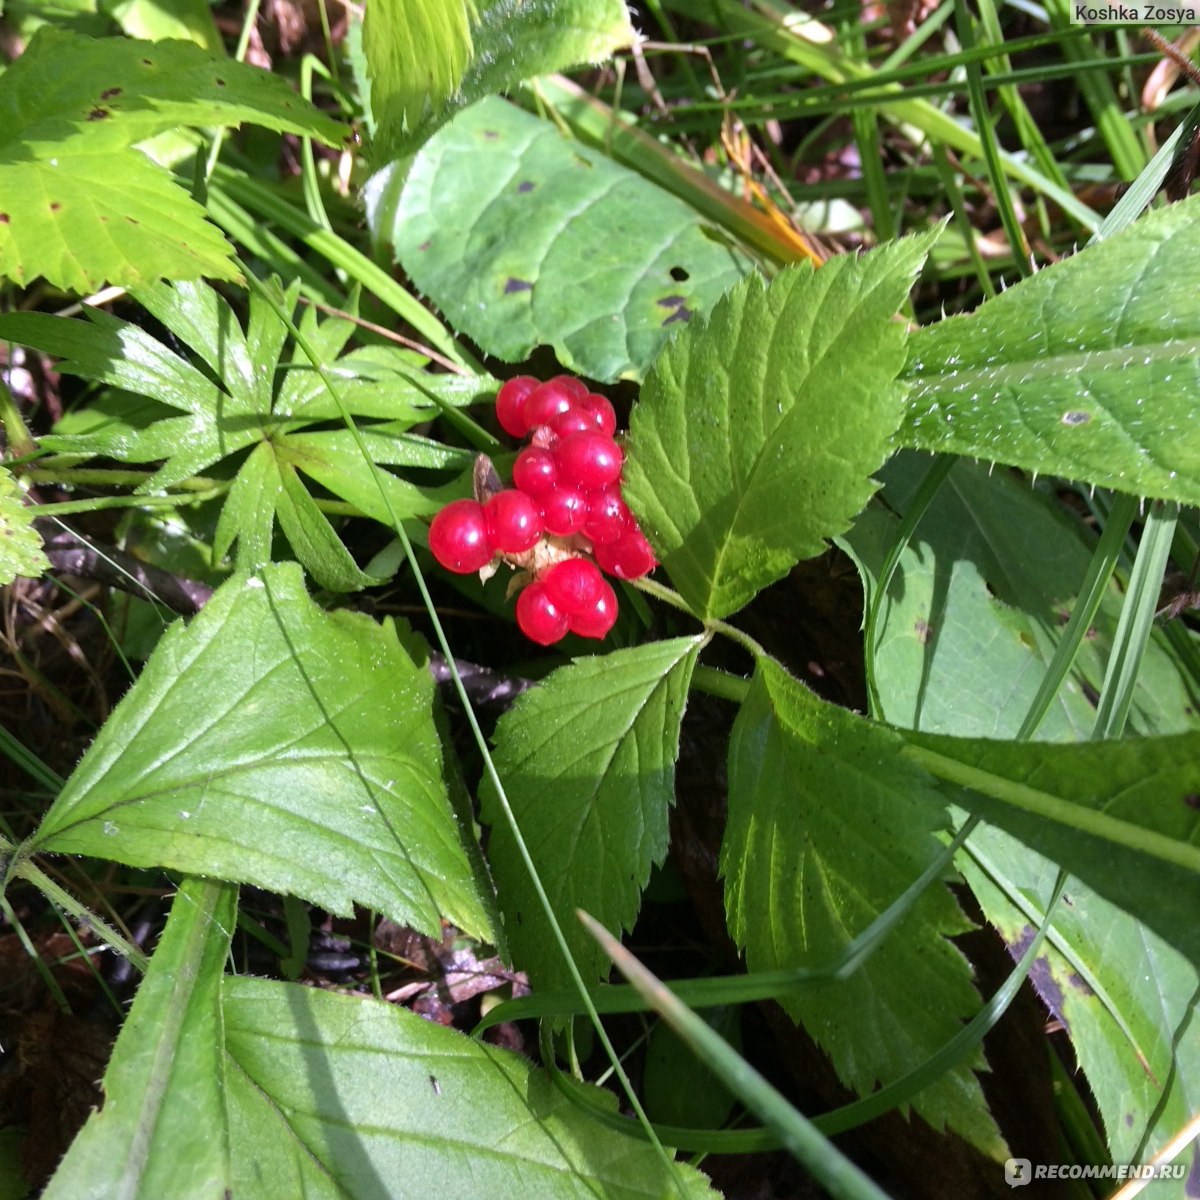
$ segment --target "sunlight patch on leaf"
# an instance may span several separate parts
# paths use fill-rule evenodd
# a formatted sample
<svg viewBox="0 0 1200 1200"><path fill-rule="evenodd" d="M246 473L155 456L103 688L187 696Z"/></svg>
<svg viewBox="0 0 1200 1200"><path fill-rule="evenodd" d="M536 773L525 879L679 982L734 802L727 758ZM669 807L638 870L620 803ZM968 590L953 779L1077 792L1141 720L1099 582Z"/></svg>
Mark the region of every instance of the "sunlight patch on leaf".
<svg viewBox="0 0 1200 1200"><path fill-rule="evenodd" d="M432 934L443 917L484 938L490 927L444 787L440 746L432 720L433 684L427 670L408 656L391 622L380 625L355 612L324 613L307 597L298 565L282 563L255 575L236 575L219 588L190 626L174 625L163 637L139 678L110 717L28 844L31 853L74 853L246 882L299 896L345 915L356 901Z"/></svg>

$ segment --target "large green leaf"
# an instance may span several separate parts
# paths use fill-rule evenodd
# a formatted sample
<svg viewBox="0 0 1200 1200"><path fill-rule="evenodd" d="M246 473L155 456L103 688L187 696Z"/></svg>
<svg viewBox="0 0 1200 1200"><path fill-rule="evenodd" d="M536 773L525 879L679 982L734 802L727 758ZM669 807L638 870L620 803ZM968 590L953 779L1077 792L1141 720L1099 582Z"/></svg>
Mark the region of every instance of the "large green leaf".
<svg viewBox="0 0 1200 1200"><path fill-rule="evenodd" d="M891 584L874 660L875 683L882 711L899 723L966 737L1014 737L1048 663L1050 649L1086 569L1090 550L1080 529L1050 497L1011 475L960 462L954 466L923 518ZM1187 1018L1197 983L1195 968L1140 922L1074 878L1030 979L1049 1009L1066 1023L1073 1049L1098 1105L1114 1162L1145 1161L1200 1105L1194 1082L1200 1079L1200 1031ZM988 920L997 928L1016 957L1042 922L1059 872L1056 865L993 826L982 825L956 860ZM901 454L884 468L884 504L872 505L848 536L859 561L873 580L929 461ZM1147 647L1132 721L1145 732L1182 730L1193 723L1176 664L1155 639ZM1096 712L1073 681L1037 731L1047 741L1087 737ZM1075 665L1098 689L1121 602L1115 592L1106 598Z"/></svg>
<svg viewBox="0 0 1200 1200"><path fill-rule="evenodd" d="M729 815L721 856L730 929L752 971L823 965L832 960L919 876L940 849L935 834L948 820L931 780L898 758L899 737L814 697L773 662L764 661L735 723L730 748ZM947 938L971 927L947 889L933 886L865 963L846 979L813 984L780 999L782 1004L829 1054L842 1081L863 1095L912 1071L950 1040L979 1006L967 961ZM990 1154L999 1155L1005 1145L990 1116L970 1064L962 1064L915 1097L914 1108L936 1129L948 1126Z"/></svg>
<svg viewBox="0 0 1200 1200"><path fill-rule="evenodd" d="M912 732L906 756L949 782L963 786L955 801L1066 868L1106 899L1145 922L1151 929L1200 968L1200 927L1194 919L1200 908L1200 732L1069 745L984 740Z"/></svg>
<svg viewBox="0 0 1200 1200"><path fill-rule="evenodd" d="M651 1200L677 1196L664 1162L650 1145L595 1123L525 1058L476 1041L403 1010L368 999L249 978L229 978L224 988L230 1135L234 1173L233 1194L241 1200L271 1200L298 1196L339 1200L478 1200L482 1197L526 1196L533 1200ZM683 1200L712 1200L716 1196L698 1170L678 1164L674 1176L683 1184Z"/></svg>
<svg viewBox="0 0 1200 1200"><path fill-rule="evenodd" d="M1029 979L1052 1013L1063 1022L1101 1114L1113 1162L1145 1162L1155 1155L1200 1110L1200 1028L1194 1010L1200 984L1195 966L1142 923L1101 898L1093 889L1074 879L1066 884L1065 903L1058 905L1045 951L1036 962ZM998 829L984 826L971 835L967 854L960 855L960 866L989 920L996 926L1015 956L1025 948L1033 930L1041 924L1059 869ZM1155 1189L1174 1200L1185 1195L1183 1187L1159 1183ZM1189 1152L1195 1164L1197 1149Z"/></svg>
<svg viewBox="0 0 1200 1200"><path fill-rule="evenodd" d="M37 578L50 566L42 547L42 540L32 524L32 514L25 504L21 489L8 471L0 469L0 587L10 583L19 575Z"/></svg>
<svg viewBox="0 0 1200 1200"><path fill-rule="evenodd" d="M486 99L465 110L428 142L412 165L397 207L379 201L373 210L375 236L391 237L404 270L462 332L504 361L521 361L539 344L550 344L566 367L592 378L640 377L670 334L697 312L707 311L724 291L751 269L749 260L726 243L719 231L708 228L686 204L597 152L564 138L557 128L497 99Z"/></svg>
<svg viewBox="0 0 1200 1200"><path fill-rule="evenodd" d="M1087 569L1094 542L1052 495L1007 472L991 472L978 464L957 462L927 509L891 580L875 639L874 682L880 705L874 716L905 727L959 735L1002 738L1015 736L1040 684ZM1123 598L1114 586L1107 594L1077 657L1074 671L1038 730L1039 740L1069 740L1088 737L1096 714L1085 687L1100 690ZM885 486L878 500L862 514L845 538L874 590L874 581L931 462L923 455L902 452L879 472ZM1193 726L1192 697L1160 635L1148 644L1132 716L1133 727L1146 732L1180 732Z"/></svg>
<svg viewBox="0 0 1200 1200"><path fill-rule="evenodd" d="M719 302L709 319L694 321L664 349L647 380L631 421L626 490L673 582L698 616L721 617L740 609L760 589L784 575L798 560L821 553L826 539L842 532L876 489L870 474L884 463L902 410L902 393L893 381L904 361L904 328L895 316L932 241L927 237L896 242L861 257L839 256L816 271L806 266L786 269L768 285L754 275Z"/></svg>
<svg viewBox="0 0 1200 1200"><path fill-rule="evenodd" d="M442 779L441 753L431 714L433 682L426 669L409 657L390 622L380 626L358 613L320 611L306 595L298 566L283 563L255 575L236 575L219 589L189 626L169 629L26 846L31 853L75 853L247 882L303 897L343 914L357 901L429 932L437 931L441 916L486 938L490 928Z"/></svg>
<svg viewBox="0 0 1200 1200"><path fill-rule="evenodd" d="M668 810L674 799L674 766L689 682L702 639L683 637L580 660L553 673L542 685L523 694L497 728L495 761L511 807L552 906L584 978L596 978L607 972L607 956L575 921L575 910L582 907L616 932L632 926L652 864L663 860L668 843ZM492 827L489 856L514 962L541 988L568 986L572 980L542 913L537 896L495 793L488 787L483 796L483 817Z"/></svg>
<svg viewBox="0 0 1200 1200"><path fill-rule="evenodd" d="M177 892L167 924L116 1043L104 1079L105 1103L102 1111L92 1114L44 1192L45 1200L171 1200L228 1195L230 1184L229 1144L225 1126L220 984L236 910L236 887L213 881L186 880Z"/></svg>
<svg viewBox="0 0 1200 1200"><path fill-rule="evenodd" d="M1200 384L1200 295L1194 283L1200 270L1200 196L1146 215L1132 227L1032 276L982 304L975 313L937 322L913 334L905 379L913 385L900 441L916 448L957 453L1102 485L1138 495L1174 499L1187 504L1200 503L1200 427L1194 417L1193 398Z"/></svg>
<svg viewBox="0 0 1200 1200"><path fill-rule="evenodd" d="M132 145L178 125L219 126L251 122L338 143L346 131L292 92L282 80L182 41L154 43L117 39L94 40L48 26L40 29L25 52L0 79L0 273L26 284L41 276L64 290L93 291L106 281L131 287L158 278L237 277L229 246L190 195Z"/></svg>

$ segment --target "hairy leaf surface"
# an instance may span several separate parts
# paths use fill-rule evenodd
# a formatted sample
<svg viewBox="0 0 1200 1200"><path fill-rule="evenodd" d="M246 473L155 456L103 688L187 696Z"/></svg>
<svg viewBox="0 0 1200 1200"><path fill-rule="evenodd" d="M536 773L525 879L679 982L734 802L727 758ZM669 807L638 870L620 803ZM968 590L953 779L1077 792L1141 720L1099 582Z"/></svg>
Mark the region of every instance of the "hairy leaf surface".
<svg viewBox="0 0 1200 1200"><path fill-rule="evenodd" d="M939 321L912 334L906 380L912 387L899 441L921 449L951 452L1187 504L1200 503L1200 428L1194 416L1194 397L1200 385L1200 297L1194 284L1200 269L1200 196L1150 213L1127 229L1010 287L969 314Z"/></svg>

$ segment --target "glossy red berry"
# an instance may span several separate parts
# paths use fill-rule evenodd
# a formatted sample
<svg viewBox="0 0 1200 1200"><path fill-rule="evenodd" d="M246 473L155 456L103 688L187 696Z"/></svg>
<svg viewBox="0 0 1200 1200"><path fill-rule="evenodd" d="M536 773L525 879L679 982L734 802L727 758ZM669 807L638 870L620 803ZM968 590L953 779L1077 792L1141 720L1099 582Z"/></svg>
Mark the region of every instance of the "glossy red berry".
<svg viewBox="0 0 1200 1200"><path fill-rule="evenodd" d="M539 498L539 508L543 526L547 533L562 537L568 537L582 530L588 517L589 508L588 499L582 491L572 487L559 487Z"/></svg>
<svg viewBox="0 0 1200 1200"><path fill-rule="evenodd" d="M521 553L531 548L542 535L542 522L535 501L522 490L506 489L495 494L483 506L490 541L497 551L508 554Z"/></svg>
<svg viewBox="0 0 1200 1200"><path fill-rule="evenodd" d="M528 445L520 451L514 463L513 472L513 485L535 499L542 497L554 489L557 483L558 471L552 453L547 449Z"/></svg>
<svg viewBox="0 0 1200 1200"><path fill-rule="evenodd" d="M524 409L529 395L540 386L538 380L530 376L519 376L505 382L498 391L496 402L497 418L502 428L512 436L520 438L526 436L530 428L524 417Z"/></svg>
<svg viewBox="0 0 1200 1200"><path fill-rule="evenodd" d="M623 580L632 580L640 578L650 572L657 564L652 548L640 529L635 526L628 529L614 542L607 544L595 544L594 549L595 562L607 573Z"/></svg>
<svg viewBox="0 0 1200 1200"><path fill-rule="evenodd" d="M611 437L615 434L617 427L617 418L612 405L605 396L595 393L589 393L579 402L578 409L592 418L595 427L601 432Z"/></svg>
<svg viewBox="0 0 1200 1200"><path fill-rule="evenodd" d="M450 503L435 515L429 530L429 547L434 556L443 567L455 573L469 574L480 570L495 558L495 549L489 535L483 506L471 499L462 499Z"/></svg>
<svg viewBox="0 0 1200 1200"><path fill-rule="evenodd" d="M583 399L589 392L587 385L580 379L571 375L564 374L552 378L549 382L553 383L563 388L577 400Z"/></svg>
<svg viewBox="0 0 1200 1200"><path fill-rule="evenodd" d="M598 490L618 482L623 464L623 456L619 446L612 438L598 431L577 433L563 439L553 448L561 479L587 492Z"/></svg>
<svg viewBox="0 0 1200 1200"><path fill-rule="evenodd" d="M570 618L595 606L603 596L607 585L595 563L586 558L570 558L555 564L544 575L541 580L551 601Z"/></svg>
<svg viewBox="0 0 1200 1200"><path fill-rule="evenodd" d="M583 526L583 532L596 546L616 542L626 531L632 522L632 515L622 499L619 488L611 487L590 495L587 516Z"/></svg>
<svg viewBox="0 0 1200 1200"><path fill-rule="evenodd" d="M612 588L607 582L602 580L602 590L600 596L591 607L568 617L568 626L571 632L583 637L601 639L608 635L615 623L618 612L618 600Z"/></svg>
<svg viewBox="0 0 1200 1200"><path fill-rule="evenodd" d="M524 588L518 596L516 604L516 615L518 626L527 637L541 645L549 645L561 639L568 630L568 618L550 599L543 584L535 581Z"/></svg>
<svg viewBox="0 0 1200 1200"><path fill-rule="evenodd" d="M574 406L577 398L573 389L568 387L563 379L560 377L543 383L528 395L523 412L524 419L529 430L539 426L548 425L555 416L570 411Z"/></svg>
<svg viewBox="0 0 1200 1200"><path fill-rule="evenodd" d="M548 422L549 429L560 438L564 438L576 433L589 432L595 432L599 429L596 421L590 413L577 408L573 408L557 414Z"/></svg>

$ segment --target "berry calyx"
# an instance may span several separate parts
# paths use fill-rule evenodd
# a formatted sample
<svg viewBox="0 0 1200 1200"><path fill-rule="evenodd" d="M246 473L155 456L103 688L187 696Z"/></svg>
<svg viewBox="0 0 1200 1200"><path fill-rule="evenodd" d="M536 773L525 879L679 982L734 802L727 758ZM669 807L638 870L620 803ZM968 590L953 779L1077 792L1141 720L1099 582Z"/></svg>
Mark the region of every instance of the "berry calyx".
<svg viewBox="0 0 1200 1200"><path fill-rule="evenodd" d="M623 454L614 439L598 431L576 433L562 439L554 449L555 460L562 480L589 492L601 489L618 482L623 464Z"/></svg>
<svg viewBox="0 0 1200 1200"><path fill-rule="evenodd" d="M546 572L541 581L552 602L570 618L595 607L604 595L604 589L608 587L597 565L590 560L582 558L571 558L555 564Z"/></svg>
<svg viewBox="0 0 1200 1200"><path fill-rule="evenodd" d="M497 419L504 430L514 437L524 437L530 430L524 416L525 405L530 394L540 386L539 381L532 376L517 376L504 383L497 393L496 402Z"/></svg>
<svg viewBox="0 0 1200 1200"><path fill-rule="evenodd" d="M601 594L592 606L568 617L568 629L579 636L597 639L603 639L611 630L616 620L618 612L618 602L613 587L601 579Z"/></svg>
<svg viewBox="0 0 1200 1200"><path fill-rule="evenodd" d="M436 560L449 571L460 574L470 574L480 570L491 562L496 552L489 535L483 506L473 499L454 500L435 515L429 531L429 546Z"/></svg>
<svg viewBox="0 0 1200 1200"><path fill-rule="evenodd" d="M528 550L540 539L542 532L541 518L533 499L524 492L516 489L505 489L492 496L483 506L487 530L492 546L501 553L514 554Z"/></svg>
<svg viewBox="0 0 1200 1200"><path fill-rule="evenodd" d="M518 626L525 635L539 645L548 646L560 640L568 630L568 618L551 600L543 584L535 581L527 586L518 596L516 604L516 615Z"/></svg>

